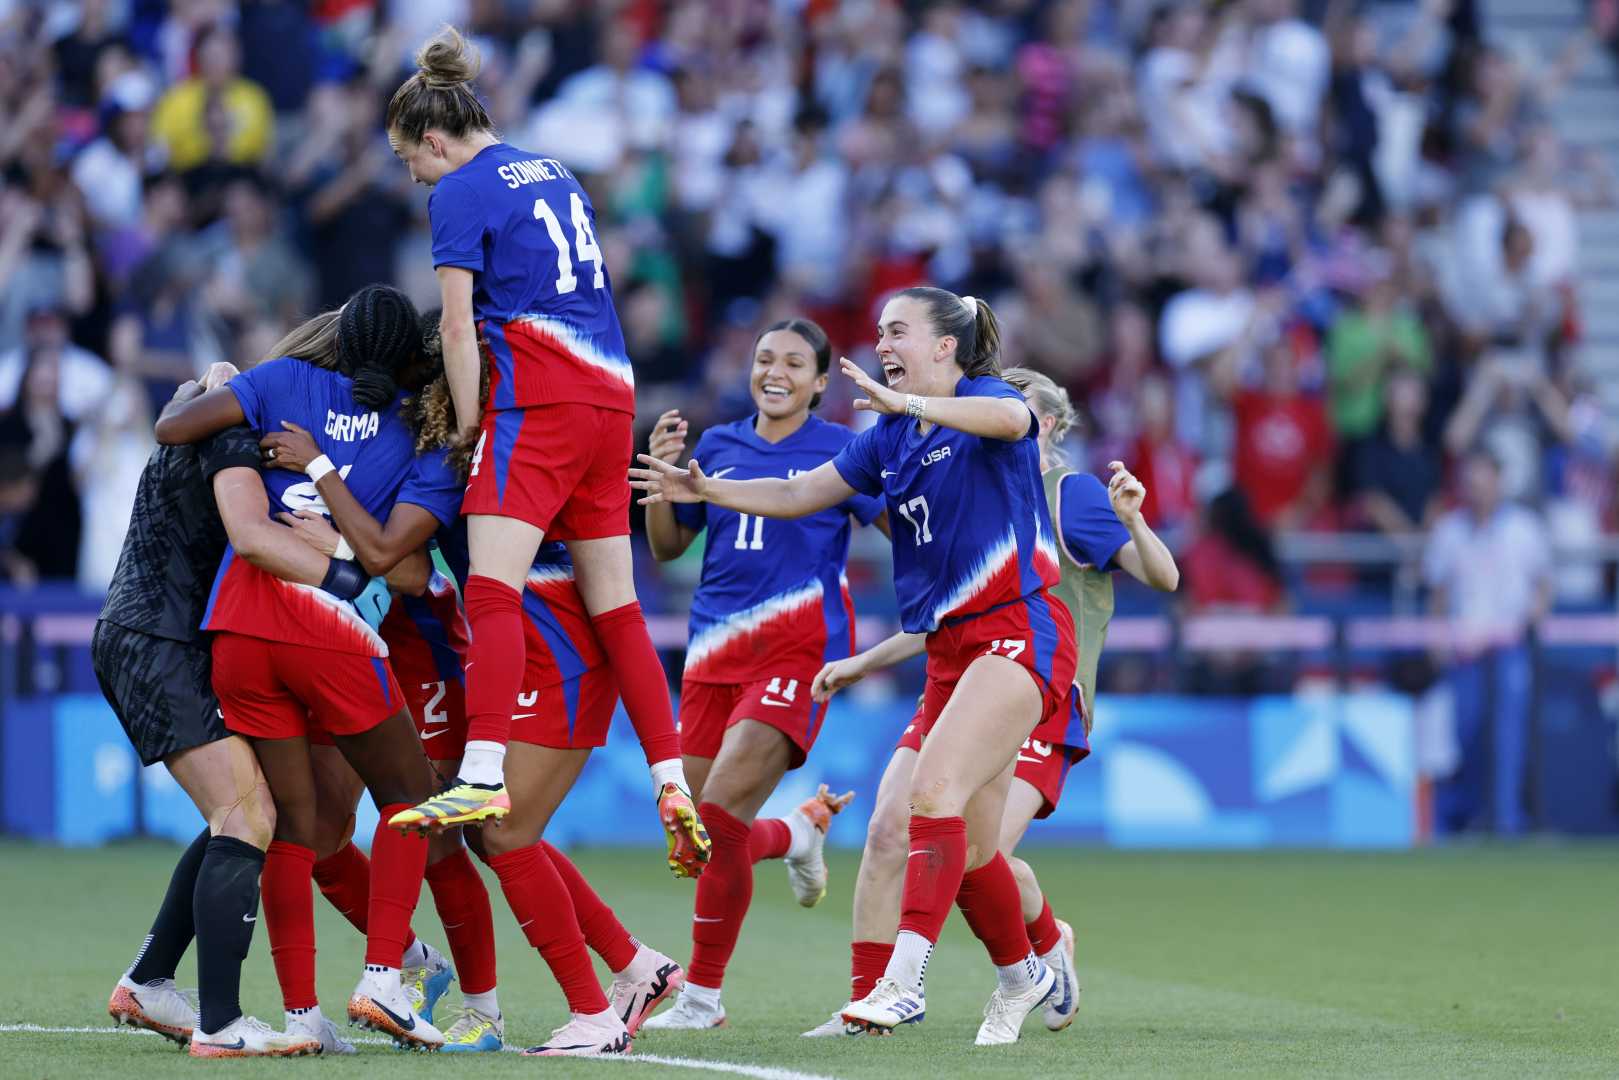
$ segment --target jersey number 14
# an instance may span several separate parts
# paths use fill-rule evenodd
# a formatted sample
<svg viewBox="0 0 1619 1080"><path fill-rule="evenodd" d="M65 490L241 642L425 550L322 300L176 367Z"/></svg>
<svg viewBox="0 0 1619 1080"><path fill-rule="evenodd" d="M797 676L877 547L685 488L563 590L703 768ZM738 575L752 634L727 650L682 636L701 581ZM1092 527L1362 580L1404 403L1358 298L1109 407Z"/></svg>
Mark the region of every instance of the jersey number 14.
<svg viewBox="0 0 1619 1080"><path fill-rule="evenodd" d="M575 291L578 281L569 244L563 233L560 220L544 198L536 198L533 208L533 216L543 223L558 253L558 270L555 287L558 294L566 294ZM581 196L575 191L569 195L572 223L575 233L573 249L579 264L594 263L593 287L599 289L604 285L604 259L595 237Z"/></svg>

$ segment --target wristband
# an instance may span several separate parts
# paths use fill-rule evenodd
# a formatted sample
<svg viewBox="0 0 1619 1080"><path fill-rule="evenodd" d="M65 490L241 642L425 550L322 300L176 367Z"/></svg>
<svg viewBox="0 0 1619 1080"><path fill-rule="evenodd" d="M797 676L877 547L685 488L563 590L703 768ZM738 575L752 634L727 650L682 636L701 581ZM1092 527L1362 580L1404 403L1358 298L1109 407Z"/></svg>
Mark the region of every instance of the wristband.
<svg viewBox="0 0 1619 1080"><path fill-rule="evenodd" d="M334 558L329 560L328 570L321 585L322 590L344 600L352 600L363 592L370 583L370 577L356 561Z"/></svg>
<svg viewBox="0 0 1619 1080"><path fill-rule="evenodd" d="M354 557L354 552L351 546L343 536L339 533L339 538L334 552L331 558L339 560L352 560Z"/></svg>
<svg viewBox="0 0 1619 1080"><path fill-rule="evenodd" d="M926 410L926 398L921 395L907 395L906 402L906 411L909 416L918 419L924 418Z"/></svg>
<svg viewBox="0 0 1619 1080"><path fill-rule="evenodd" d="M335 466L327 455L322 454L309 462L305 467L304 471L311 480L317 483L327 474L335 471Z"/></svg>

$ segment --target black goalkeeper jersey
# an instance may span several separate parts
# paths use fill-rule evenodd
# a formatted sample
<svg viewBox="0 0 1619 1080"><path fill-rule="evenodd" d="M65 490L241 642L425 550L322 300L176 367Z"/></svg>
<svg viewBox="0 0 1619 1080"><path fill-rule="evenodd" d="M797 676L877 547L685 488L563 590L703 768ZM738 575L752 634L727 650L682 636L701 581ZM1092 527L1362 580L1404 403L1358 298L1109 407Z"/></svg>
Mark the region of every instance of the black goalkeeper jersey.
<svg viewBox="0 0 1619 1080"><path fill-rule="evenodd" d="M211 480L218 471L233 466L259 467L258 435L244 425L237 425L193 446L161 446L153 452L141 476L127 534L100 618L121 627L182 642L196 640L214 578L227 545L227 536L212 494Z"/></svg>

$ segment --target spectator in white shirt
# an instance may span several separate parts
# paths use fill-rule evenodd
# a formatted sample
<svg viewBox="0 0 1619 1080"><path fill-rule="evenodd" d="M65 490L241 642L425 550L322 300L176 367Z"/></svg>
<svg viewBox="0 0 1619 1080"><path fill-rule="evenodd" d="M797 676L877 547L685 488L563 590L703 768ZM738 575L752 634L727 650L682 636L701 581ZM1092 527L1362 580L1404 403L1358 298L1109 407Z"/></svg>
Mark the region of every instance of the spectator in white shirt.
<svg viewBox="0 0 1619 1080"><path fill-rule="evenodd" d="M1424 561L1424 578L1431 591L1432 610L1450 621L1450 664L1448 677L1453 695L1457 741L1463 756L1455 774L1442 783L1436 796L1440 827L1453 832L1490 823L1501 836L1521 833L1527 825L1521 793L1526 772L1531 673L1526 631L1549 607L1552 583L1550 538L1536 513L1501 498L1501 466L1487 449L1475 449L1463 460L1462 473L1463 506L1443 517L1435 528Z"/></svg>

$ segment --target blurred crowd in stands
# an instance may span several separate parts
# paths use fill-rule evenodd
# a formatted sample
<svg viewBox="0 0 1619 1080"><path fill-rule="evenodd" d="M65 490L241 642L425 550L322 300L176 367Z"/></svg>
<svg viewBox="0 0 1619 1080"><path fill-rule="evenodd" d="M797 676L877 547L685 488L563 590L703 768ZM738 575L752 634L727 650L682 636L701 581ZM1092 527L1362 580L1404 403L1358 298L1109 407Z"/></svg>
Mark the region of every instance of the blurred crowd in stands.
<svg viewBox="0 0 1619 1080"><path fill-rule="evenodd" d="M1546 555L1526 562L1515 608L1487 619L1525 618L1549 601L1555 583L1569 602L1608 595L1605 575L1549 558L1549 536L1580 543L1614 530L1615 434L1583 362L1577 212L1614 204L1612 173L1596 151L1567 144L1550 124L1549 106L1597 43L1588 29L1558 55L1529 55L1494 40L1469 0L0 0L0 580L75 578L90 590L111 575L153 420L176 383L224 358L245 367L292 323L376 279L397 282L430 307L436 298L425 222L426 190L412 188L381 131L386 97L410 69L412 51L444 21L468 29L483 51L480 87L510 141L566 161L586 181L631 350L644 421L678 405L699 429L747 408L744 372L756 328L785 313L805 313L827 327L839 352L870 361L873 318L888 291L924 280L989 300L1003 319L1009 362L1041 368L1068 386L1085 417L1072 456L1087 468L1123 459L1146 482L1149 520L1171 538L1187 572L1181 602L1192 612L1295 607L1300 577L1283 573L1276 540L1303 531L1415 536L1434 530L1450 506L1467 506L1432 546L1421 571L1453 613L1503 603L1500 590L1472 588L1467 552L1487 548L1495 501L1524 508L1512 516L1511 548ZM835 380L823 410L849 419L846 381ZM1318 569L1304 583L1331 590L1333 575Z"/></svg>

